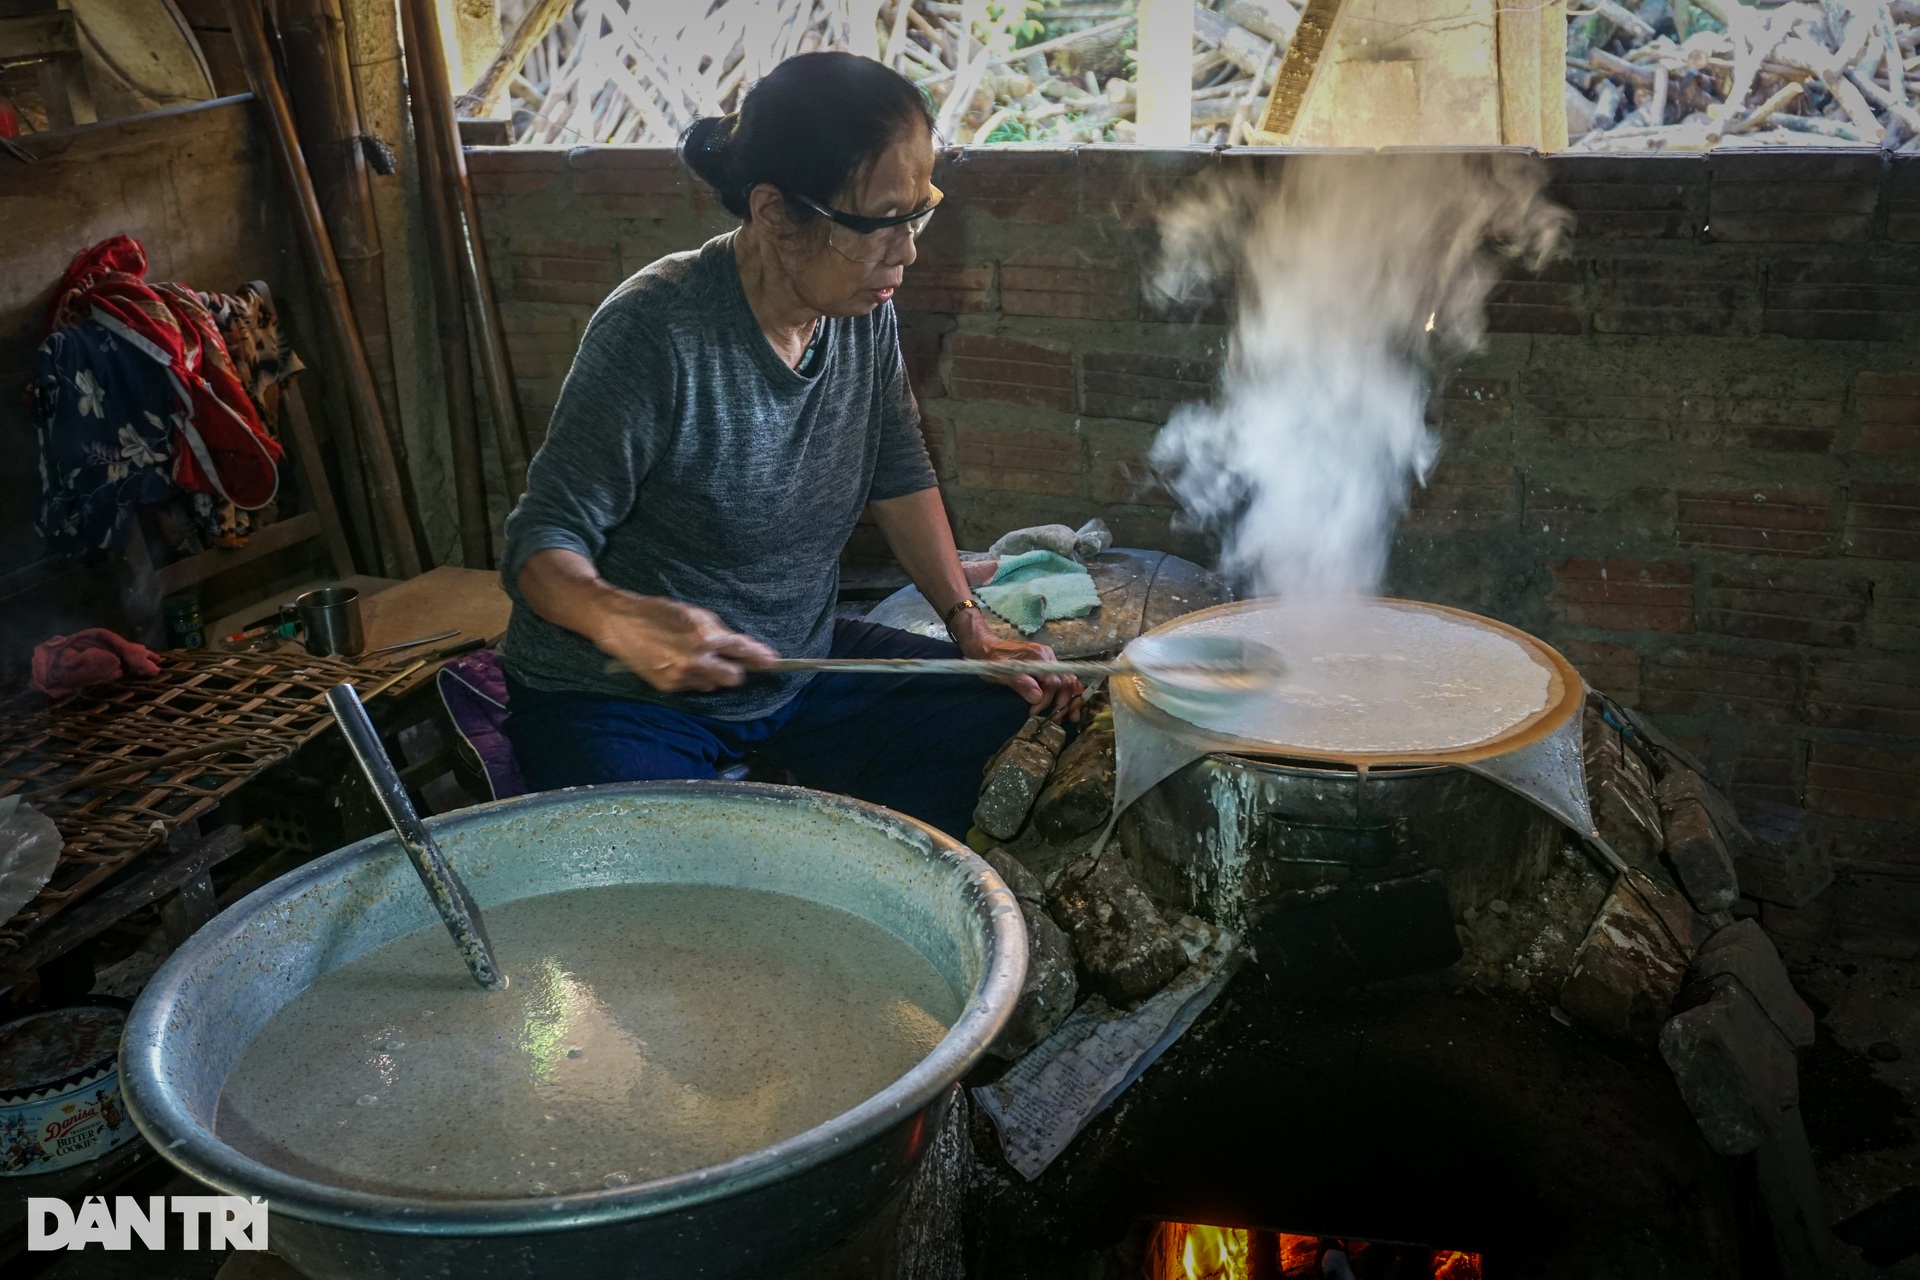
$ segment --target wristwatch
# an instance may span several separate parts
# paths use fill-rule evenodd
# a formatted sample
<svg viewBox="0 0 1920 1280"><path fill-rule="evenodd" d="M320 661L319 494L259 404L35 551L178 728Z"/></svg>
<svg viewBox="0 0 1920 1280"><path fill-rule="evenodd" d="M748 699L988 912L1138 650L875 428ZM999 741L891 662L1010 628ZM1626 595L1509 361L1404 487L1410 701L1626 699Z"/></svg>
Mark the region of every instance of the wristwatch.
<svg viewBox="0 0 1920 1280"><path fill-rule="evenodd" d="M978 610L979 606L972 597L966 597L949 607L941 616L942 623L950 628L955 618L963 611L969 609Z"/></svg>

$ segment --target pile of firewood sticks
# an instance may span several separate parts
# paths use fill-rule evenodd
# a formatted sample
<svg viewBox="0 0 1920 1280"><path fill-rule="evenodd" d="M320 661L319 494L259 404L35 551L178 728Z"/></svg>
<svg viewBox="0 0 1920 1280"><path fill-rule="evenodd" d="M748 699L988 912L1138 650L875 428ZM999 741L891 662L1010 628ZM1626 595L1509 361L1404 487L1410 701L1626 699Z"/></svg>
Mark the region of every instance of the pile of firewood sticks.
<svg viewBox="0 0 1920 1280"><path fill-rule="evenodd" d="M1569 19L1566 95L1570 140L1577 151L1690 151L1737 146L1871 146L1920 150L1920 0L1822 0L1818 3L1740 3L1735 0L1586 0Z"/></svg>
<svg viewBox="0 0 1920 1280"><path fill-rule="evenodd" d="M789 55L821 49L844 49L884 61L927 89L940 111L940 135L952 144L1135 142L1138 0L720 0L708 6L640 0L500 0L508 49L465 100L471 114L511 115L516 143L672 143L694 118L735 109L746 86ZM1568 13L1565 105L1571 146L1581 151L1653 151L1784 145L1920 148L1920 0L1541 0ZM1305 0L1194 0L1190 142L1213 145L1250 143Z"/></svg>
<svg viewBox="0 0 1920 1280"><path fill-rule="evenodd" d="M786 56L821 49L844 49L882 60L924 87L940 109L940 133L949 143L1133 141L1136 0L836 0L721 0L710 7L645 0L502 0L508 50L463 102L469 113L511 115L515 142L531 144L632 143L671 144L694 118L735 109L744 88ZM1260 114L1299 13L1291 0L1196 0L1192 57L1191 141L1206 144L1243 142Z"/></svg>

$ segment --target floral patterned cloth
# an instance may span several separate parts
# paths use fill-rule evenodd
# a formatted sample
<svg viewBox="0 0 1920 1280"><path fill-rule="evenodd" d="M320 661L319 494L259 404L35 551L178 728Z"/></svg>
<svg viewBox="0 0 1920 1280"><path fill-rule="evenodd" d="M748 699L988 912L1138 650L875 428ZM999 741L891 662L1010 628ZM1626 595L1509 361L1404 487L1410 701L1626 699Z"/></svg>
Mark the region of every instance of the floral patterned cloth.
<svg viewBox="0 0 1920 1280"><path fill-rule="evenodd" d="M147 263L143 248L128 236L115 236L77 255L49 305L45 328L48 337L85 319L101 325L125 345L124 359L141 353L165 368L177 405L171 421L177 437L172 450L173 479L181 489L194 493L211 493L245 510L272 503L277 489L281 445L268 434L232 362L212 315L196 293L177 284L148 285L144 279Z"/></svg>
<svg viewBox="0 0 1920 1280"><path fill-rule="evenodd" d="M256 408L264 430L277 438L280 408L291 379L305 368L281 327L269 287L262 281L251 281L233 295L202 292L197 295L219 331L238 378ZM271 523L271 512L249 513L211 494L192 494L194 512L203 531L218 545L234 547L244 545L252 528Z"/></svg>
<svg viewBox="0 0 1920 1280"><path fill-rule="evenodd" d="M35 528L55 552L119 551L131 531L134 506L162 500L172 493L174 392L165 366L141 356L130 357L121 338L89 318L48 336L36 353L30 390L38 443L40 496Z"/></svg>

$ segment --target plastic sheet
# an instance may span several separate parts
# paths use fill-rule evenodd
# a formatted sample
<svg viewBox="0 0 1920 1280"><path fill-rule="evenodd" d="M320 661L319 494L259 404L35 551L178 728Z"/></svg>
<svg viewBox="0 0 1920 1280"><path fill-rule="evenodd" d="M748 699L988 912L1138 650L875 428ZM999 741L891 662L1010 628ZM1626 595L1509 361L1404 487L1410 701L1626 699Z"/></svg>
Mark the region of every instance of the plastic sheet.
<svg viewBox="0 0 1920 1280"><path fill-rule="evenodd" d="M53 821L14 795L0 799L0 922L7 920L33 899L54 873L64 841Z"/></svg>

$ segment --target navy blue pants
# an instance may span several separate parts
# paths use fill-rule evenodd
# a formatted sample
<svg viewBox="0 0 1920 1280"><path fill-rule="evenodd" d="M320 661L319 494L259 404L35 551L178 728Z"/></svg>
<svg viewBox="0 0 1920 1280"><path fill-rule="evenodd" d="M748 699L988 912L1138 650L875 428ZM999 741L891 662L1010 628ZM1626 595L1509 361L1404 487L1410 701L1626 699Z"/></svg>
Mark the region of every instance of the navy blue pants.
<svg viewBox="0 0 1920 1280"><path fill-rule="evenodd" d="M531 791L610 782L709 778L751 753L790 771L802 785L863 799L909 814L961 838L969 828L986 760L1025 723L1028 706L1013 690L965 676L886 677L825 674L815 676L795 698L766 718L741 722L709 718L649 703L592 693L538 691L510 681L510 713L505 729ZM831 652L833 657L955 657L956 646L883 626L846 620L837 624Z"/></svg>

